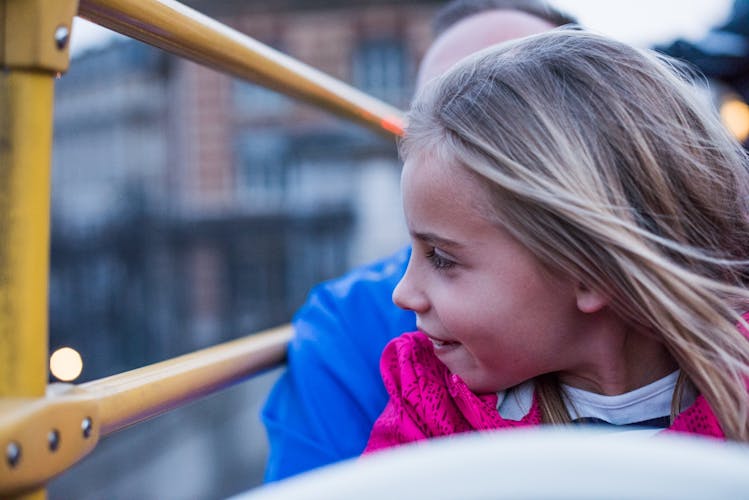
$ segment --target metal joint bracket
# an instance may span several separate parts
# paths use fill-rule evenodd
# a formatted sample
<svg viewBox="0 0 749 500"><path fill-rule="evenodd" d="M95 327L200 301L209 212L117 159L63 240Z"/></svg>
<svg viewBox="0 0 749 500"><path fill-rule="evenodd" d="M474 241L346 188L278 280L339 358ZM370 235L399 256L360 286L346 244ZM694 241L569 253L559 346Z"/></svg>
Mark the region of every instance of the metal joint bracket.
<svg viewBox="0 0 749 500"><path fill-rule="evenodd" d="M29 69L57 73L66 71L69 64L69 43L73 20L78 8L78 0L0 0L0 67L4 69Z"/></svg>
<svg viewBox="0 0 749 500"><path fill-rule="evenodd" d="M27 398L5 398L0 400L0 497L19 494L44 485L49 479L66 470L90 452L98 442L100 425L96 400L82 391L71 386L63 386L65 393L37 399Z"/></svg>

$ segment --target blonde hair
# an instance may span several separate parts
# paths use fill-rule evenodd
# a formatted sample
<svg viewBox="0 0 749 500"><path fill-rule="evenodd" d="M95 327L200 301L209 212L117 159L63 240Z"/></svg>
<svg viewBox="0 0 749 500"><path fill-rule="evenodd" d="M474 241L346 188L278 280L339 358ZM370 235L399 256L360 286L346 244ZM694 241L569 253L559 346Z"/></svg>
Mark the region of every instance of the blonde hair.
<svg viewBox="0 0 749 500"><path fill-rule="evenodd" d="M707 398L728 438L749 442L747 379L749 360L749 342L736 326L747 326L740 316L749 303L747 250L749 246L749 172L746 154L721 125L714 110L697 95L687 76L653 53L583 31L560 29L482 50L424 88L414 100L401 150L402 157L425 153L466 168L483 178L490 192L503 225L546 264L610 296L612 309L627 321L658 336L681 367L682 373ZM545 421L568 421L557 383L547 375L537 378ZM671 413L678 412L681 390L676 390Z"/></svg>

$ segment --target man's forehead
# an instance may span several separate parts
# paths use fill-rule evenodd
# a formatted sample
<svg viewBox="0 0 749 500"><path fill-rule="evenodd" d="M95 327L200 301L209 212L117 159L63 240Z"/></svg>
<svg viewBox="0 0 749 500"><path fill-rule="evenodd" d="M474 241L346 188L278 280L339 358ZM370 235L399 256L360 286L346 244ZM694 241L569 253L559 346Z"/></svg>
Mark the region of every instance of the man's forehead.
<svg viewBox="0 0 749 500"><path fill-rule="evenodd" d="M427 82L433 78L440 75L460 60L467 56L492 45L506 41L548 31L555 27L547 21L524 12L513 10L491 10L470 16L460 21L441 34L435 41L427 52L420 67L418 82L418 87L422 87Z"/></svg>

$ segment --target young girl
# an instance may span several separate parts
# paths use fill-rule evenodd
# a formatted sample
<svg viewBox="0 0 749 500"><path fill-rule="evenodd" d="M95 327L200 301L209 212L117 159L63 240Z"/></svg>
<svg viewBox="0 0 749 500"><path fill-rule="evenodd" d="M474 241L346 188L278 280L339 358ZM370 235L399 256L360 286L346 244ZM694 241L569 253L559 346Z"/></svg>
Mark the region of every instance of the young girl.
<svg viewBox="0 0 749 500"><path fill-rule="evenodd" d="M453 433L575 421L665 429L749 441L747 384L749 349L742 313L749 309L748 275L749 225L749 171L744 153L683 77L651 53L583 31L559 30L488 49L465 61L426 87L413 104L401 150L405 162L402 181L404 208L414 247L407 270L392 297L398 306L416 312L418 331L395 339L385 349L380 367L391 400L373 428L367 451Z"/></svg>

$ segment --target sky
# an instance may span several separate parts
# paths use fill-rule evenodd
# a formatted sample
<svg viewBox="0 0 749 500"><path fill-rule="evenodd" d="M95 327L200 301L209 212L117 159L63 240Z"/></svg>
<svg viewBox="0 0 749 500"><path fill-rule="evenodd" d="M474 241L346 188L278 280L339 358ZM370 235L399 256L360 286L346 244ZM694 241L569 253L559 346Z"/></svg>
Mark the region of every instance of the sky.
<svg viewBox="0 0 749 500"><path fill-rule="evenodd" d="M666 42L678 37L694 39L705 33L709 28L725 20L730 10L732 0L551 0L554 4L577 17L585 26L594 30L639 46L647 46L657 43ZM89 47L102 44L113 37L113 33L76 17L73 27L71 41L71 50L74 55Z"/></svg>
<svg viewBox="0 0 749 500"><path fill-rule="evenodd" d="M725 20L730 12L732 1L727 0L553 0L554 4L577 17L582 24L597 31L639 46L647 46L657 43L662 43L681 37L692 39L698 38L710 28Z"/></svg>

